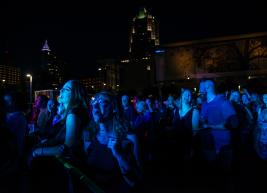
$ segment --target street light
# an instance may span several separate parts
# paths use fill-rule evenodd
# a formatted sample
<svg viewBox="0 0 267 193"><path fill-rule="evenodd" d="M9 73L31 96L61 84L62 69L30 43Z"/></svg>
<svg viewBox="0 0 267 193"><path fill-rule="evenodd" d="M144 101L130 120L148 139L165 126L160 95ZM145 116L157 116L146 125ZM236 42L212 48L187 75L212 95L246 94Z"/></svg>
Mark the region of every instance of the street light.
<svg viewBox="0 0 267 193"><path fill-rule="evenodd" d="M2 81L2 87L5 88L5 84L6 80L4 78Z"/></svg>
<svg viewBox="0 0 267 193"><path fill-rule="evenodd" d="M32 102L32 75L30 74L25 75L30 78L30 105Z"/></svg>

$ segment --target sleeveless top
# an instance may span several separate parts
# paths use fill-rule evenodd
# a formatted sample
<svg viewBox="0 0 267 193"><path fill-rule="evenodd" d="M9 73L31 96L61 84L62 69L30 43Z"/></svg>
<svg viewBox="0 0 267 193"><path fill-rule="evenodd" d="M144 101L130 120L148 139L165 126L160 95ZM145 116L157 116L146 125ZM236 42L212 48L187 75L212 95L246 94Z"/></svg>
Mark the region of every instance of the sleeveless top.
<svg viewBox="0 0 267 193"><path fill-rule="evenodd" d="M192 128L192 116L194 108L191 108L184 116L180 116L179 114L179 118L176 121L176 126L178 138L182 140L184 144L192 141L192 137L193 133Z"/></svg>
<svg viewBox="0 0 267 193"><path fill-rule="evenodd" d="M77 129L76 127L76 133L75 137L74 144L72 147L68 147L64 144L66 135L66 119L62 120L63 121L61 127L61 128L57 134L53 139L47 141L46 145L44 145L48 147L51 146L55 146L60 145L62 146L61 151L62 151L62 155L66 157L66 156L71 158L72 159L77 161L80 159L82 159L83 153L83 145L82 134L83 130L87 124L88 122L88 117L87 110L84 108L75 108L68 112L68 114L75 114L80 120L80 125Z"/></svg>

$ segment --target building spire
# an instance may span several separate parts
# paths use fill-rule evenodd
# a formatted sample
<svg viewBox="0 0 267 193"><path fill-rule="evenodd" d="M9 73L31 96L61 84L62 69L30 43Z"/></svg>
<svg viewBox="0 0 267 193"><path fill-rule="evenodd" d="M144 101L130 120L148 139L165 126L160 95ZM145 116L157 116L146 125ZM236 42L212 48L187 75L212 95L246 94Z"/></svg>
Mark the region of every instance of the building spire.
<svg viewBox="0 0 267 193"><path fill-rule="evenodd" d="M48 41L46 39L45 42L43 46L42 51L46 51L50 52L51 51L48 45Z"/></svg>
<svg viewBox="0 0 267 193"><path fill-rule="evenodd" d="M147 13L148 15L147 10L144 6L143 6L139 8L139 13L138 11L137 17L138 19L142 19L146 17L147 17Z"/></svg>

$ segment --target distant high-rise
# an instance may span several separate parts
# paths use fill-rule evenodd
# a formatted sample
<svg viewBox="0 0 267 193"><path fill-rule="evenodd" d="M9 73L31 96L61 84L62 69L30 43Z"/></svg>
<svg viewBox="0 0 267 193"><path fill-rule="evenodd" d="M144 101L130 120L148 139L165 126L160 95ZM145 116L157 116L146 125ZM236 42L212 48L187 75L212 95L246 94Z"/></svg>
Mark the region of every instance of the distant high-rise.
<svg viewBox="0 0 267 193"><path fill-rule="evenodd" d="M61 63L58 59L51 51L47 40L45 40L45 42L41 50L42 58L41 68L40 69L39 76L42 84L38 85L38 89L56 89L62 84L63 80L62 68Z"/></svg>
<svg viewBox="0 0 267 193"><path fill-rule="evenodd" d="M133 19L130 34L130 46L129 51L131 56L135 58L141 58L151 56L152 53L155 47L159 45L159 33L158 24L154 17L150 14L148 13L147 8L144 7L140 8L138 13Z"/></svg>
<svg viewBox="0 0 267 193"><path fill-rule="evenodd" d="M103 82L103 88L109 88L107 89L117 90L119 89L120 79L120 71L119 67L120 65L118 60L114 59L102 59L97 61L98 69L98 76Z"/></svg>
<svg viewBox="0 0 267 193"><path fill-rule="evenodd" d="M125 63L122 67L125 74L121 80L122 88L127 89L145 89L151 87L155 82L155 71L154 52L155 48L159 45L159 31L158 24L154 17L148 12L146 8L143 7L139 9L137 15L133 19L132 24L131 22L129 49L129 63Z"/></svg>
<svg viewBox="0 0 267 193"><path fill-rule="evenodd" d="M20 68L16 67L17 66L12 65L12 63L10 59L10 56L8 51L5 51L3 59L0 64L0 77L1 77L0 87L4 87L17 86L21 83L21 72Z"/></svg>

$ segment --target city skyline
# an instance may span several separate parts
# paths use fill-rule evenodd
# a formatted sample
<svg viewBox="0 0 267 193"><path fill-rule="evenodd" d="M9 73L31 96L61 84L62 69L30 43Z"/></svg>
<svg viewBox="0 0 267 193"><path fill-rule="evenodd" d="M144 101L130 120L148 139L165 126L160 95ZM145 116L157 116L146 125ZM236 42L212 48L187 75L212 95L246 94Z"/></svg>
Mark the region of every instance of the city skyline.
<svg viewBox="0 0 267 193"><path fill-rule="evenodd" d="M52 52L65 61L69 71L75 66L76 68L71 72L78 74L82 72L90 74L95 70L95 60L102 58L113 58L127 56L129 48L129 32L132 19L137 14L139 6L146 6L159 23L159 36L161 44L186 40L204 38L212 36L229 35L262 31L266 30L264 23L267 17L262 5L258 2L245 2L241 4L235 4L225 1L222 5L218 2L194 2L192 1L182 2L177 6L173 1L164 1L164 3L157 3L148 1L124 2L111 3L111 2L100 1L95 5L88 6L84 3L69 3L40 4L36 5L24 4L8 6L4 28L7 34L1 38L1 51L8 49L14 64L28 71L35 68L40 58L41 49L44 42L47 39Z"/></svg>

